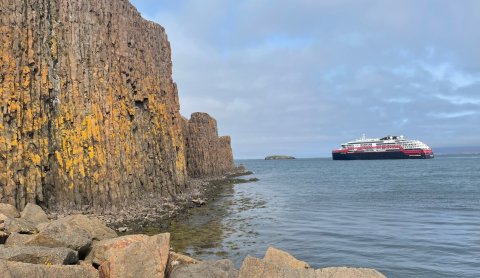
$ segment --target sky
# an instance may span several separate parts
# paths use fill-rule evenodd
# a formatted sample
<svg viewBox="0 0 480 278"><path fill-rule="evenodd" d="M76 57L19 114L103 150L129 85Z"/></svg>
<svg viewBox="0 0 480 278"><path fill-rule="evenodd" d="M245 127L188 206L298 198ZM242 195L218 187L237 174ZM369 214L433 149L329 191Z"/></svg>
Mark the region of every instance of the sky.
<svg viewBox="0 0 480 278"><path fill-rule="evenodd" d="M178 85L182 115L189 117L192 112L204 111L217 119L220 135L230 135L235 158L260 158L274 154L292 155L298 157L326 157L344 142L365 136L376 138L391 134L420 140L433 148L480 146L480 15L480 0L404 0L400 1L380 0L188 0L181 1L145 0L131 0L143 16L165 27L172 49L174 80Z"/></svg>

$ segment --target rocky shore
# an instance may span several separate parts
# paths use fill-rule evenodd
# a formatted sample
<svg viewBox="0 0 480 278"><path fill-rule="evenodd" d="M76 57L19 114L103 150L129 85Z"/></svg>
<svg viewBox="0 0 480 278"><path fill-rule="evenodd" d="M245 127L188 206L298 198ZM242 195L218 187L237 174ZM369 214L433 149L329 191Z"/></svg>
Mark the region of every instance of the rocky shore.
<svg viewBox="0 0 480 278"><path fill-rule="evenodd" d="M69 215L78 214L83 214L97 217L113 228L119 228L128 225L143 225L147 223L162 222L168 221L177 217L183 214L189 209L206 204L210 199L215 197L222 189L223 185L228 184L250 182L258 181L256 178L244 179L239 177L252 174L241 165L222 175L220 175L198 178L190 178L187 182L185 189L175 195L161 197L153 193L144 194L139 200L129 200L128 204L120 208L110 209L105 209L101 211L96 210L90 207L86 207L81 210L73 209L69 207L57 207L45 211L50 219L62 218Z"/></svg>
<svg viewBox="0 0 480 278"><path fill-rule="evenodd" d="M138 234L134 235L118 236L116 232L108 227L98 218L81 214L71 215L52 220L47 215L39 206L29 203L20 214L12 205L0 204L0 272L3 277L60 277L64 278L75 277L222 277L230 278L265 277L340 277L386 277L374 269L338 267L316 269L310 268L309 264L298 260L286 252L273 248L268 249L263 259L247 256L239 270L235 269L233 262L229 260L201 261L175 252L170 246L170 233L164 233L151 236Z"/></svg>

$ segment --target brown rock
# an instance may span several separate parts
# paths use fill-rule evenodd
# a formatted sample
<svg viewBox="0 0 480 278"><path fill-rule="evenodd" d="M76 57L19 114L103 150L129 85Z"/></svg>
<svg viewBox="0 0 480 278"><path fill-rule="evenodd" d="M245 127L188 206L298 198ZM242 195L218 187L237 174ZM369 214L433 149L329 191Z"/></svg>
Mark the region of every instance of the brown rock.
<svg viewBox="0 0 480 278"><path fill-rule="evenodd" d="M188 121L185 118L183 121L185 142L187 159L187 165L188 175L192 177L197 177L221 175L233 170L235 168L231 146L231 140L229 136L218 137L217 123L215 119L211 117L206 113L193 113Z"/></svg>
<svg viewBox="0 0 480 278"><path fill-rule="evenodd" d="M385 276L379 272L373 269L361 268L335 267L324 268L315 270L310 268L305 268L306 263L299 261L289 254L283 251L273 248L269 248L264 260L262 260L248 256L244 261L240 270L239 278L270 278L278 277L289 278L303 277L308 278L349 278L353 277L358 278L385 278Z"/></svg>
<svg viewBox="0 0 480 278"><path fill-rule="evenodd" d="M169 257L167 265L166 276L170 278L170 273L177 267L182 265L186 265L195 264L199 263L200 261L185 255L178 253L170 251L169 253Z"/></svg>
<svg viewBox="0 0 480 278"><path fill-rule="evenodd" d="M3 260L0 260L0 272L3 278L21 278L25 277L40 278L76 278L80 277L85 278L99 278L98 272L96 269L90 266L80 265L51 265L31 264L19 262L15 262Z"/></svg>
<svg viewBox="0 0 480 278"><path fill-rule="evenodd" d="M169 277L172 278L188 278L192 277L201 278L238 278L238 270L235 269L232 261L228 260L219 260L217 261L206 261L200 262L196 264L187 264L174 268Z"/></svg>
<svg viewBox="0 0 480 278"><path fill-rule="evenodd" d="M21 218L30 222L36 225L42 223L50 221L47 215L40 206L36 205L32 203L28 203L23 210L21 214Z"/></svg>
<svg viewBox="0 0 480 278"><path fill-rule="evenodd" d="M20 213L17 210L13 205L4 203L0 203L0 214L2 214L8 217L12 218L16 218L20 217ZM1 135L0 137L1 139Z"/></svg>
<svg viewBox="0 0 480 278"><path fill-rule="evenodd" d="M270 246L267 250L266 255L265 253L264 261L270 263L283 267L298 269L305 269L310 268L309 264L305 262L297 260L297 259L288 253L284 251L271 247Z"/></svg>
<svg viewBox="0 0 480 278"><path fill-rule="evenodd" d="M247 256L243 262L239 274L239 278L275 278L279 277L288 278L295 278L299 277L306 278L316 278L315 270L311 269L298 269L288 268L284 267L255 258Z"/></svg>
<svg viewBox="0 0 480 278"><path fill-rule="evenodd" d="M0 177L0 202L12 203L21 210L28 202L37 202L51 209L67 208L82 210L86 207L99 212L106 210L116 211L132 202L139 201L148 193L160 197L169 197L185 189L187 176L187 156L179 106L177 87L172 78L171 48L164 28L150 21L144 20L128 0L79 0L75 1L55 0L46 2L42 0L10 0L0 2L0 34L0 69L1 75L0 116L0 169L6 169ZM209 153L206 158L190 144L191 171L194 175L217 174L232 167L230 138L197 139L196 130L206 135L196 124L190 134L194 144Z"/></svg>
<svg viewBox="0 0 480 278"><path fill-rule="evenodd" d="M0 246L0 260L4 260L13 261L36 264L53 265L63 265L76 264L78 261L78 257L77 252L67 248L53 248L34 246Z"/></svg>
<svg viewBox="0 0 480 278"><path fill-rule="evenodd" d="M316 269L316 278L349 278L353 277L358 278L387 278L382 274L374 269L360 268L336 267L330 267L328 268Z"/></svg>
<svg viewBox="0 0 480 278"><path fill-rule="evenodd" d="M1 151L0 169L8 169L8 174L1 179L7 187L0 192L0 200L15 204L21 209L29 202L37 200L49 207L67 207L81 209L86 205L100 210L106 208L114 209L147 192L153 192L166 196L175 192L176 188L183 185L186 175L183 137L181 129L177 88L173 81L170 47L164 28L143 18L128 0L84 0L74 1L54 0L46 2L42 0L22 1L1 1L0 40L2 87L1 107L6 107L0 117L0 135Z"/></svg>
<svg viewBox="0 0 480 278"><path fill-rule="evenodd" d="M104 240L95 244L86 261L91 261L94 265L98 265L101 277L164 277L168 259L170 244L170 234L166 233L153 236L139 235L131 235L112 239Z"/></svg>

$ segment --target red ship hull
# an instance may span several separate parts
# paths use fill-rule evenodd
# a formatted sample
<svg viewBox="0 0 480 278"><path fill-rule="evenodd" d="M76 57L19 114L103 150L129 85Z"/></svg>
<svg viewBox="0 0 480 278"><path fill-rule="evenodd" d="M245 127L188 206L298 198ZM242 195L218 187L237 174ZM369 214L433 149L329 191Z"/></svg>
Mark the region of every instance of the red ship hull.
<svg viewBox="0 0 480 278"><path fill-rule="evenodd" d="M372 149L348 149L336 150L332 151L332 156L333 160L364 160L387 159L430 159L435 157L431 149L407 150L400 147L396 150L380 150L372 151Z"/></svg>

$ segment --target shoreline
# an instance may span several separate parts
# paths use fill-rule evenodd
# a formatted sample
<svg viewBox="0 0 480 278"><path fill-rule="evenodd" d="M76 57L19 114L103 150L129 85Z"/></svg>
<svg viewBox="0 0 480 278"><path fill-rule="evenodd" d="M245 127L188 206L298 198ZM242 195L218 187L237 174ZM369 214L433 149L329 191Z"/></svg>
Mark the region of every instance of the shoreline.
<svg viewBox="0 0 480 278"><path fill-rule="evenodd" d="M59 210L55 209L46 211L49 219L54 220L68 216L81 214L95 217L103 221L109 227L123 235L136 233L155 234L154 231L147 232L145 228L157 226L157 233L165 232L172 223L187 219L191 214L191 210L212 203L229 186L237 184L253 182L259 181L255 178L247 179L239 178L250 175L254 173L247 170L241 165L234 170L225 174L216 176L197 178L191 178L187 183L186 190L178 195L167 197L157 197L152 194L145 195L144 197L130 202L122 208L112 211L96 212L92 210L79 210L64 208Z"/></svg>
<svg viewBox="0 0 480 278"><path fill-rule="evenodd" d="M360 277L385 278L383 274L373 269L343 267L311 268L307 262L301 261L285 251L271 247L267 250L263 259L247 256L239 268L235 267L232 261L227 259L204 261L172 251L171 236L168 232L151 236L140 234L119 236L115 231L107 227L101 220L83 215L72 215L56 220L49 220L45 212L37 205L29 203L21 213L12 206L7 204L0 206L4 227L3 237L0 243L0 273L5 277L88 277L94 278L137 277L179 278L184 277L208 277L243 278L283 277L287 278L302 277L323 278Z"/></svg>

